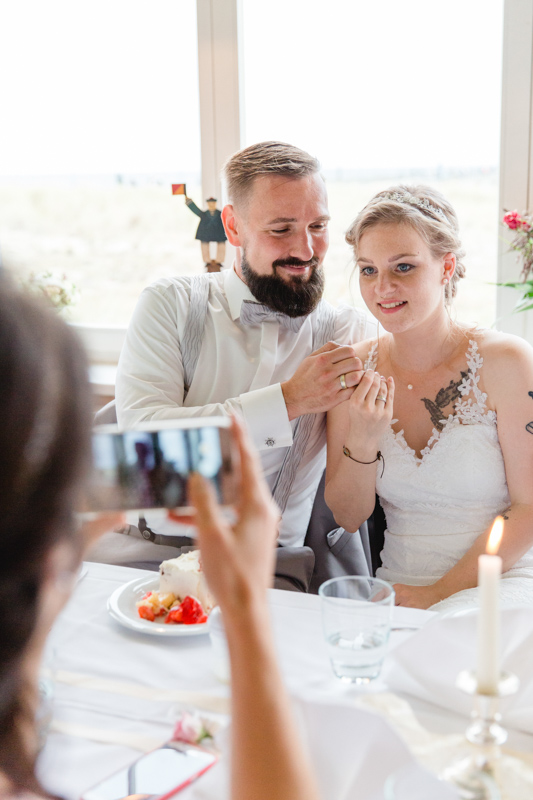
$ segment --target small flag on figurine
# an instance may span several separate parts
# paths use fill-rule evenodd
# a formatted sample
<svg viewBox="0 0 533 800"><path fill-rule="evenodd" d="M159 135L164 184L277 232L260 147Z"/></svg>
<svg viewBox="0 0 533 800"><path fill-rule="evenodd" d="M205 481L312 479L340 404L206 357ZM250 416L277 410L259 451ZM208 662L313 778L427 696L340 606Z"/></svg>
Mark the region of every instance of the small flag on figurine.
<svg viewBox="0 0 533 800"><path fill-rule="evenodd" d="M186 195L186 184L172 184L172 194L175 195Z"/></svg>

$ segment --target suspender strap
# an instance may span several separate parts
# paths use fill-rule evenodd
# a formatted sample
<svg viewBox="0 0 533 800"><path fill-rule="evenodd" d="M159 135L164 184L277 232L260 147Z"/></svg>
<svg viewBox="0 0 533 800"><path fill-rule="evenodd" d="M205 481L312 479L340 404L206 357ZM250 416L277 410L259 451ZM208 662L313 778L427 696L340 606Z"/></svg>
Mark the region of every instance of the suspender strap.
<svg viewBox="0 0 533 800"><path fill-rule="evenodd" d="M309 414L301 417L297 420L293 434L293 443L287 452L273 489L273 497L282 513L285 511L298 466L305 453L315 418L315 414ZM336 313L334 308L321 301L313 329L313 352L335 338Z"/></svg>
<svg viewBox="0 0 533 800"><path fill-rule="evenodd" d="M208 309L208 303L210 287L210 278L209 273L192 277L191 285L189 309L184 328L183 338L181 344L182 359L184 374L184 400L188 392L193 379L200 353L204 334L205 321Z"/></svg>

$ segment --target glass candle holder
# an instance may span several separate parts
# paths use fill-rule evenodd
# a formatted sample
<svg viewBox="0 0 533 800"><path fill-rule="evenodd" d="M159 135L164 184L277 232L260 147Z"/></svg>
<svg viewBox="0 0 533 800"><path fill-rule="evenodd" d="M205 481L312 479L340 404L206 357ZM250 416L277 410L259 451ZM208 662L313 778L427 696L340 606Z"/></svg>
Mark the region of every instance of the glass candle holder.
<svg viewBox="0 0 533 800"><path fill-rule="evenodd" d="M497 691L493 694L479 693L476 674L470 671L463 671L458 676L456 684L460 689L474 698L474 708L472 714L472 719L465 732L466 738L475 748L471 754L461 759L443 771L441 777L457 786L461 800L501 800L501 796L499 775L501 762L501 745L507 740L507 731L501 724L501 715L499 711L501 698L514 694L518 689L519 682L517 677L510 673L502 673L498 682Z"/></svg>

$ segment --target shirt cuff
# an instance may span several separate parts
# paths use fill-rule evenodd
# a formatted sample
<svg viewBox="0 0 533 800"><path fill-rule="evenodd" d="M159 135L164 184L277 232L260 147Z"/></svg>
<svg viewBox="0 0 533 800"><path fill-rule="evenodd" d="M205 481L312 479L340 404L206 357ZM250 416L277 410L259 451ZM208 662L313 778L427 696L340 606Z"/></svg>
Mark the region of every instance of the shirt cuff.
<svg viewBox="0 0 533 800"><path fill-rule="evenodd" d="M289 447L293 442L292 431L282 390L281 385L278 383L264 388L251 391L240 395L243 414L247 428L257 449L261 451L282 447Z"/></svg>

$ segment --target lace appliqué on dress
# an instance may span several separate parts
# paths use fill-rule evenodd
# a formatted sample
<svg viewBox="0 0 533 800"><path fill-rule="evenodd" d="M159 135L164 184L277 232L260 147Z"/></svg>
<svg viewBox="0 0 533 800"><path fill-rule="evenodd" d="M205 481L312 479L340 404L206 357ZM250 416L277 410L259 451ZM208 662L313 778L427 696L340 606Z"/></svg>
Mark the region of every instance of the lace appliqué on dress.
<svg viewBox="0 0 533 800"><path fill-rule="evenodd" d="M458 400L455 405L455 416L462 424L494 424L496 420L496 412L486 408L487 394L480 391L478 384L480 379L478 372L483 365L483 358L479 353L477 341L470 340L466 358L469 371L467 376L457 388L463 398L468 397L469 394L473 394L473 398L469 398L465 400Z"/></svg>
<svg viewBox="0 0 533 800"><path fill-rule="evenodd" d="M378 341L375 341L372 345L369 351L366 359L364 363L364 370L371 369L375 370L377 365Z"/></svg>
<svg viewBox="0 0 533 800"><path fill-rule="evenodd" d="M486 408L487 393L481 392L478 385L480 378L479 372L483 365L483 358L480 354L477 342L469 339L469 345L466 355L468 374L457 388L463 399L456 402L454 408L454 413L449 414L447 418L440 420L443 427L440 431L434 427L426 445L420 452L420 458L405 440L403 430L395 432L391 429L393 435L405 454L415 458L419 464L423 463L435 445L441 438L448 427L461 424L481 424L494 426L496 422L496 412ZM365 362L365 369L375 369L377 358L378 341L372 345ZM472 397L468 397L471 393Z"/></svg>
<svg viewBox="0 0 533 800"><path fill-rule="evenodd" d="M422 460L431 451L432 447L439 439L447 426L462 424L475 424L496 425L496 412L486 408L487 393L481 392L478 385L480 378L479 372L483 365L483 358L480 354L477 342L469 339L469 347L466 353L466 358L468 369L468 373L459 386L458 390L462 397L467 399L459 400L455 403L454 413L441 420L443 427L439 432L435 427L426 446L421 452ZM474 397L468 397L471 393Z"/></svg>

